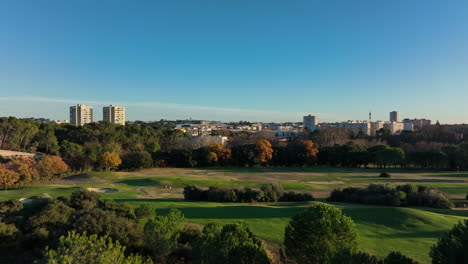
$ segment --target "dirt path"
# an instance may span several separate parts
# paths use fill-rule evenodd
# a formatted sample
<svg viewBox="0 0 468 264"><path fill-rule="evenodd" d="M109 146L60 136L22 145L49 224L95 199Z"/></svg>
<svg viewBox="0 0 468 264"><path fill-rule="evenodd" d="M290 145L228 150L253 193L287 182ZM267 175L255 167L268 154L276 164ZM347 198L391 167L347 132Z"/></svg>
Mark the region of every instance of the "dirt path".
<svg viewBox="0 0 468 264"><path fill-rule="evenodd" d="M140 187L137 189L138 193L139 193L145 198L153 198L152 196L147 193L144 189L145 188Z"/></svg>

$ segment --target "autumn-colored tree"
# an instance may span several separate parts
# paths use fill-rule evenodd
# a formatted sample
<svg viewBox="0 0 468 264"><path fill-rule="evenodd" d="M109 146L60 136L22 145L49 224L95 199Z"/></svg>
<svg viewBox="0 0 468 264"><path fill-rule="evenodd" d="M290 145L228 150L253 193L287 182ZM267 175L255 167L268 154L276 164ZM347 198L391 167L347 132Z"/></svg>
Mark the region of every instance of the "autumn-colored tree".
<svg viewBox="0 0 468 264"><path fill-rule="evenodd" d="M33 159L25 157L20 157L6 164L7 169L8 169L18 173L20 177L20 181L24 182L28 182L35 179L39 178L39 173L35 162Z"/></svg>
<svg viewBox="0 0 468 264"><path fill-rule="evenodd" d="M262 165L266 165L273 157L273 150L271 144L268 140L263 139L256 141L256 146L257 156L258 162L262 164Z"/></svg>
<svg viewBox="0 0 468 264"><path fill-rule="evenodd" d="M5 165L1 164L0 165L0 186L1 184L6 191L11 185L13 185L18 182L20 178L19 174L11 170L7 169Z"/></svg>
<svg viewBox="0 0 468 264"><path fill-rule="evenodd" d="M44 156L41 160L37 162L37 167L41 178L49 178L49 179L54 175L60 174L68 171L69 169L68 165L58 156Z"/></svg>
<svg viewBox="0 0 468 264"><path fill-rule="evenodd" d="M210 162L216 163L218 162L223 163L231 158L231 149L227 148L221 144L217 143L211 143L208 147L209 154L209 158Z"/></svg>
<svg viewBox="0 0 468 264"><path fill-rule="evenodd" d="M309 140L302 140L298 142L297 147L297 154L298 162L304 165L311 165L314 161L318 153L318 149L315 147L315 143L313 141Z"/></svg>
<svg viewBox="0 0 468 264"><path fill-rule="evenodd" d="M122 162L122 161L117 153L113 152L105 152L101 155L100 160L100 164L108 171L113 168L115 168L119 166Z"/></svg>

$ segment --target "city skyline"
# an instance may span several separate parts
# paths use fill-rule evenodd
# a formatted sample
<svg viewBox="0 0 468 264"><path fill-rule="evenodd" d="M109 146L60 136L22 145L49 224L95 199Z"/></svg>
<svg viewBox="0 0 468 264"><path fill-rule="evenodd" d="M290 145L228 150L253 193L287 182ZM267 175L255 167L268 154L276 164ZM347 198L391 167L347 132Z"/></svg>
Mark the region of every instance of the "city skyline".
<svg viewBox="0 0 468 264"><path fill-rule="evenodd" d="M322 121L365 120L370 109L374 120L387 120L389 111L399 109L403 118L426 118L446 123L468 123L468 106L464 101L468 96L468 59L468 2L459 0L442 3L436 0L394 1L383 3L367 0L330 2L326 1L297 1L286 6L280 1L253 1L217 2L204 0L196 4L189 1L174 3L148 2L139 5L105 0L98 3L88 0L65 4L54 0L43 3L32 1L5 1L0 4L0 116L67 118L63 112L69 105L80 103L98 106L96 116L102 116L101 107L113 103L129 107L128 120L184 119L189 118L228 121L244 120L285 121L301 121L302 116L311 113L317 114Z"/></svg>
<svg viewBox="0 0 468 264"><path fill-rule="evenodd" d="M275 123L298 122L303 122L303 116L293 118L293 119L277 121L273 120L249 119L243 119L241 118L229 120L203 118L185 117L170 119L171 118L141 119L126 119L127 114L125 106L119 106L117 107L122 107L124 112L124 120L129 121L157 121L162 119L167 120L187 120L191 119L196 120L205 120L227 122L249 121L254 122L268 122ZM91 101L89 101L84 103L82 102L75 105L82 105L87 106L88 103L93 110L92 117L94 122L104 121L106 119L103 108L107 108L110 106L117 106L116 104L106 102L106 103ZM336 123L350 121L360 121L364 122L371 121L388 121L392 122L391 118L388 118L389 112L386 112L387 118L383 117L385 114L380 114L383 118L382 119L376 118L373 112L372 115L372 120L363 118L353 119L348 118L344 115L343 119L330 119L324 118L323 122L316 122L319 123ZM66 116L59 109L59 113L55 113L52 117L46 114L42 116L37 114L15 115L3 115L6 116L13 116L19 118L44 118L52 120L60 120L72 121L65 118L55 118L55 116ZM68 104L76 101L72 100L64 100L56 99L50 100L46 98L37 98L44 102L59 102L63 104ZM429 117L423 117L409 116L402 115L400 122L404 119L432 119ZM230 111L255 111L257 110L234 109L229 109L217 108L217 110ZM195 106L188 106L173 104L169 104L165 106L182 108L184 109L188 107L197 107ZM14 98L27 103L30 100L36 98ZM314 113L313 115L309 113L302 114L298 113L300 115L311 115L323 119L321 115ZM205 110L209 111L214 109L205 106ZM150 102L146 104L147 107L155 104ZM102 118L94 119L94 116L102 116ZM6 98L0 97L0 102ZM67 117L71 117L67 111ZM38 108L33 112L37 113ZM284 113L282 112L278 112L275 114ZM140 106L145 104L136 104ZM135 105L134 103L129 105ZM69 104L67 108L70 108ZM397 111L399 115L401 113Z"/></svg>

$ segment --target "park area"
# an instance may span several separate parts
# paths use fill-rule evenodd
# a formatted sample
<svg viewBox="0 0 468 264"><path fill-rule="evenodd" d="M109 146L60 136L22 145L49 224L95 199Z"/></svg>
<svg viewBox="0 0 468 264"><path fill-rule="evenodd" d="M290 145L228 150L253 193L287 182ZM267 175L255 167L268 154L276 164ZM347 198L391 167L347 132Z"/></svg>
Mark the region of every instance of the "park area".
<svg viewBox="0 0 468 264"><path fill-rule="evenodd" d="M119 202L126 202L135 207L146 202L160 214L166 214L170 208L180 208L188 222L201 225L211 222L226 224L238 221L245 221L252 229L268 246L269 250L273 251L281 246L285 227L292 216L303 210L313 202L243 203L224 203L184 201L183 196L183 188L188 185L258 188L269 183L280 183L287 191L291 190L311 193L320 202L325 202L331 191L337 188L356 187L364 187L372 183L386 183L394 185L411 184L432 186L447 194L450 199L463 200L468 192L468 172L435 172L409 171L390 169L391 178L379 178L380 171L371 169L346 169L322 167L310 168L216 168L202 169L158 168L129 172L98 172L73 176L0 192L0 199L33 199L44 195L53 197L68 196L79 187L100 193L101 197ZM438 209L422 207L396 207L340 203L332 203L353 219L358 228L359 249L378 256L384 256L392 251L398 251L422 263L429 263L429 250L443 234L459 221L468 218L468 210L454 209Z"/></svg>

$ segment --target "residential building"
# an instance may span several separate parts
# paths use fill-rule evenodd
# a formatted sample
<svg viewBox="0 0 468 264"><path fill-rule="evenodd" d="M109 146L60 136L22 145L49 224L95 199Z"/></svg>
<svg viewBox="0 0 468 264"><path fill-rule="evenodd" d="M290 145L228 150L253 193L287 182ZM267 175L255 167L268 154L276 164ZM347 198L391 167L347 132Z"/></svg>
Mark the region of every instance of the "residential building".
<svg viewBox="0 0 468 264"><path fill-rule="evenodd" d="M425 119L413 119L405 118L403 121L403 123L408 124L412 124L414 130L420 130L424 127L432 125L431 124L431 120Z"/></svg>
<svg viewBox="0 0 468 264"><path fill-rule="evenodd" d="M104 121L116 124L125 125L126 114L125 111L125 107L113 105L103 107L103 121Z"/></svg>
<svg viewBox="0 0 468 264"><path fill-rule="evenodd" d="M397 111L394 111L390 112L390 122L400 122L400 113Z"/></svg>
<svg viewBox="0 0 468 264"><path fill-rule="evenodd" d="M377 131L383 128L384 128L385 122L381 121L374 121L376 122L371 122L371 128L370 135L375 136Z"/></svg>
<svg viewBox="0 0 468 264"><path fill-rule="evenodd" d="M81 126L93 122L93 107L80 104L78 104L78 105L70 107L70 123L74 125Z"/></svg>
<svg viewBox="0 0 468 264"><path fill-rule="evenodd" d="M318 117L314 115L309 114L309 115L303 117L303 124L304 128L310 131L315 131L317 126L318 121Z"/></svg>
<svg viewBox="0 0 468 264"><path fill-rule="evenodd" d="M404 129L404 123L398 122L388 122L390 123L385 123L384 128L389 130L391 134L397 134L401 133Z"/></svg>

